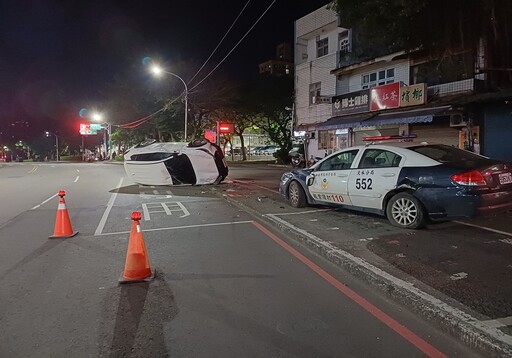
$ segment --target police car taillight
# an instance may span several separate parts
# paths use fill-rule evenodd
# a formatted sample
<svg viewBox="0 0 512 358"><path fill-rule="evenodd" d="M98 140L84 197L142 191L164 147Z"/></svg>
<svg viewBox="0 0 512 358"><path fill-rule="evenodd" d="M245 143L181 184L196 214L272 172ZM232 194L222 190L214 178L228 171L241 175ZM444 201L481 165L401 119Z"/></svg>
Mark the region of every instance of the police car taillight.
<svg viewBox="0 0 512 358"><path fill-rule="evenodd" d="M452 181L458 184L470 186L487 186L487 184L484 177L481 172L477 170L472 170L474 171L471 171L459 174L452 175L450 178Z"/></svg>

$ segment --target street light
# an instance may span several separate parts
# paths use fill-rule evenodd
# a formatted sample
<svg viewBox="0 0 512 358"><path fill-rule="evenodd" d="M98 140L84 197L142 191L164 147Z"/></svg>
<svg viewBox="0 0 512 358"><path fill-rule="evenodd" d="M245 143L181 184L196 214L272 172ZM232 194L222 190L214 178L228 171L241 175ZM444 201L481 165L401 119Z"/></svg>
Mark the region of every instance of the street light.
<svg viewBox="0 0 512 358"><path fill-rule="evenodd" d="M48 138L51 135L55 136L56 142L56 160L58 163L59 159L59 147L58 136L54 133L47 131L45 133Z"/></svg>
<svg viewBox="0 0 512 358"><path fill-rule="evenodd" d="M102 129L104 129L104 138L105 157L109 157L110 155L110 146L107 146L107 132L108 134L108 139L110 142L111 138L111 124L103 121L103 122L106 126L107 127ZM103 118L102 114L97 112L92 114L92 119L97 122L102 122Z"/></svg>
<svg viewBox="0 0 512 358"><path fill-rule="evenodd" d="M165 73L174 77L178 78L183 84L185 89L184 100L185 105L184 124L184 135L185 141L187 141L187 137L188 107L188 87L185 81L179 76L171 72L166 71L164 70L160 67L156 65L151 66L151 71L157 76L162 75L160 74Z"/></svg>

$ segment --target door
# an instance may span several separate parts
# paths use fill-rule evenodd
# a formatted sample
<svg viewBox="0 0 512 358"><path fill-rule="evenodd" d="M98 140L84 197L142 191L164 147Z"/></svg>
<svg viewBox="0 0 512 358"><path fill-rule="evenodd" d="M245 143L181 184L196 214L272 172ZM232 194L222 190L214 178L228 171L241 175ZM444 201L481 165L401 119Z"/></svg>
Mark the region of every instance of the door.
<svg viewBox="0 0 512 358"><path fill-rule="evenodd" d="M383 209L383 200L386 194L391 190L395 188L401 168L400 163L403 157L389 150L372 148L369 148L364 150L359 162L357 168L352 170L349 180L348 187L350 200L353 206L375 209Z"/></svg>
<svg viewBox="0 0 512 358"><path fill-rule="evenodd" d="M352 149L337 153L323 160L311 175L312 179L309 191L315 200L328 204L338 204L351 205L350 199L348 195L348 184L351 167L359 150Z"/></svg>

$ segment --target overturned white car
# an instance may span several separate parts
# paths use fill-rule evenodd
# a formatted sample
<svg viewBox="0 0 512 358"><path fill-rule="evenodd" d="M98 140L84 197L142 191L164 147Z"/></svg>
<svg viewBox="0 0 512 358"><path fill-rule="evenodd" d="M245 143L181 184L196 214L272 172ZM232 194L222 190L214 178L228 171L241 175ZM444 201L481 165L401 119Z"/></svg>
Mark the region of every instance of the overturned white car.
<svg viewBox="0 0 512 358"><path fill-rule="evenodd" d="M124 155L124 167L128 176L137 184L148 185L181 185L186 184L195 185L220 183L228 175L228 167L221 148L205 139L201 139L189 143L175 142L158 143L158 142L143 143L133 147Z"/></svg>

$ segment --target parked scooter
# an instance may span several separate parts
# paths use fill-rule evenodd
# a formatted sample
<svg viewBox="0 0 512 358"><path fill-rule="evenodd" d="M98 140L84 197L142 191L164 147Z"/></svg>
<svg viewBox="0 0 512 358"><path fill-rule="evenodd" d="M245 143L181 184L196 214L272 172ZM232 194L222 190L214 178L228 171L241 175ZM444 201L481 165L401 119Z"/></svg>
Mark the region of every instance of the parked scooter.
<svg viewBox="0 0 512 358"><path fill-rule="evenodd" d="M306 162L303 154L299 153L296 154L296 155L291 158L291 163L293 168L305 168L306 166Z"/></svg>

